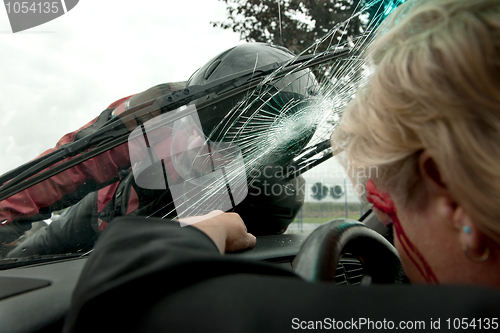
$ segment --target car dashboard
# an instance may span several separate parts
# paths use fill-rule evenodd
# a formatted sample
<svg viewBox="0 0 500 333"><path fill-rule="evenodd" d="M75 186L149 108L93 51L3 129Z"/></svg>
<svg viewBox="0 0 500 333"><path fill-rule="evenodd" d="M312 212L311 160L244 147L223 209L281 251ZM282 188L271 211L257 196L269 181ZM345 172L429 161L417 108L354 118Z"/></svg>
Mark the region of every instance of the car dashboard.
<svg viewBox="0 0 500 333"><path fill-rule="evenodd" d="M44 262L6 269L0 271L0 332L24 333L31 332L60 332L64 324L64 319L70 305L71 297L87 258L81 256L76 258L69 258L48 262ZM291 271L294 259L307 236L306 234L284 234L276 235L258 236L256 245L253 249L227 254L243 259L264 261ZM347 254L342 258L337 267L335 283L340 284L360 284L363 268L359 260Z"/></svg>

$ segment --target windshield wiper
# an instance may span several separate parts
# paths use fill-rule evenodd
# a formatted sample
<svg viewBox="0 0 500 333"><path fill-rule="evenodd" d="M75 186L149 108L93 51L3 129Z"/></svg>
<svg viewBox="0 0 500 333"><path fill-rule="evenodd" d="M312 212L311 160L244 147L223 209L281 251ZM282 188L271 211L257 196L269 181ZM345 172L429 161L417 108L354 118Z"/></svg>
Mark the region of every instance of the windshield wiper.
<svg viewBox="0 0 500 333"><path fill-rule="evenodd" d="M288 167L290 171L285 177L291 179L293 179L305 172L333 157L331 153L331 147L330 140L324 140L312 146L304 148L302 151L303 155L299 157L295 160L290 163ZM319 157L313 158L316 154L317 155L323 152L323 156Z"/></svg>
<svg viewBox="0 0 500 333"><path fill-rule="evenodd" d="M95 132L72 143L68 144L49 154L41 157L5 174L0 177L0 201L5 199L80 163L127 142L130 131L125 124L134 120L140 125L140 118L146 118L149 113L160 110L162 114L169 112L198 99L210 95L214 95L210 103L219 102L232 97L237 94L259 86L270 74L275 74L271 79L271 83L294 71L298 71L319 65L326 62L343 58L350 53L349 49L318 54L305 55L291 61L270 64L219 79L209 84L194 86L160 97L131 108L123 113L119 118L113 118L104 126ZM76 157L48 170L42 171L69 157ZM206 103L202 104L199 109L206 107Z"/></svg>

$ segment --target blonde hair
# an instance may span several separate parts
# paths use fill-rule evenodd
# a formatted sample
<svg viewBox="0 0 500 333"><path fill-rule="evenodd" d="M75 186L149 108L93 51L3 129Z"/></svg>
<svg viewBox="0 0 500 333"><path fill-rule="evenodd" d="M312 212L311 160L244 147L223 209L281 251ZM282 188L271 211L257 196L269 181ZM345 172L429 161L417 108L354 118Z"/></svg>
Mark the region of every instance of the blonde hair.
<svg viewBox="0 0 500 333"><path fill-rule="evenodd" d="M424 150L431 152L443 179L455 200L465 208L480 229L500 243L500 2L495 0L419 0L406 2L387 18L367 52L367 57L374 70L366 86L358 92L356 99L346 110L341 123L332 137L332 147L346 150L350 167L378 167L378 182L383 189L396 193L395 201L407 206L418 183L418 156Z"/></svg>

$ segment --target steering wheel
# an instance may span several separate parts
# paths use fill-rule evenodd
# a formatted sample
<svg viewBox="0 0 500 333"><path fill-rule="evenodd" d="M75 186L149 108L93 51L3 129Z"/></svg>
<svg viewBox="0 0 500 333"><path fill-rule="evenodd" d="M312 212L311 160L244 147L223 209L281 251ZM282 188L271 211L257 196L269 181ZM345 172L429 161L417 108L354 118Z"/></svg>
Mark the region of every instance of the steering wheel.
<svg viewBox="0 0 500 333"><path fill-rule="evenodd" d="M365 276L371 277L371 283L381 284L385 283L394 284L400 284L407 281L397 250L382 236L362 223L347 219L339 219L325 223L313 231L304 242L293 263L295 273L310 282L327 281L334 282L337 265L343 253L350 253L356 256L364 266Z"/></svg>

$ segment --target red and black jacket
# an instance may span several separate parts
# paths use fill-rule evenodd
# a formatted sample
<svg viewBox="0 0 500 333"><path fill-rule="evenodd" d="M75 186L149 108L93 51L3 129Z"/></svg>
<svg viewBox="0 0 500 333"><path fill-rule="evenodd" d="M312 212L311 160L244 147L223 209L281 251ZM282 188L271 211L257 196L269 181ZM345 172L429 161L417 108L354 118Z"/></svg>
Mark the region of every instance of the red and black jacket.
<svg viewBox="0 0 500 333"><path fill-rule="evenodd" d="M127 142L119 146L81 163L0 202L0 242L4 243L17 239L25 231L31 229L31 222L50 218L52 212L73 205L81 200L90 193L97 191L97 211L100 216L97 227L99 231L103 230L118 209L120 215L130 214L139 208L141 204L137 190L141 191L134 184L130 169L130 160ZM39 157L43 156L67 144L80 139L94 132L100 128L110 119L126 109L132 102L136 105L156 97L167 94L184 87L184 82L163 84L156 86L136 95L132 95L121 99L111 104L96 118L77 130L64 135L57 143L55 147L44 152ZM152 196L158 196L145 193L141 193L143 197L142 206L146 205L146 201ZM59 162L57 165L73 158L72 157ZM119 202L114 198L119 194Z"/></svg>

